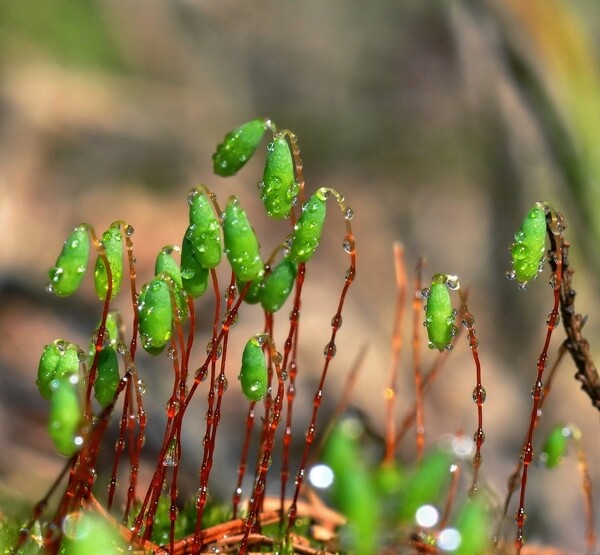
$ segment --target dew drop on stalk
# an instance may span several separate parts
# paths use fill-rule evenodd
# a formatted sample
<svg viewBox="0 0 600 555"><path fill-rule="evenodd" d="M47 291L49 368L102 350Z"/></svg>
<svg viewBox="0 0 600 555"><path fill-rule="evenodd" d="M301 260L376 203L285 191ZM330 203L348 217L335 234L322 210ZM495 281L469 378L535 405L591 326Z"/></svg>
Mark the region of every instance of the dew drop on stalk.
<svg viewBox="0 0 600 555"><path fill-rule="evenodd" d="M327 343L324 349L324 355L327 357L333 358L335 356L337 348L334 342L330 342L328 343Z"/></svg>
<svg viewBox="0 0 600 555"><path fill-rule="evenodd" d="M473 393L473 401L476 403L484 403L486 399L487 394L485 389L483 386L479 385L474 388Z"/></svg>
<svg viewBox="0 0 600 555"><path fill-rule="evenodd" d="M341 314L338 313L332 318L331 323L331 327L336 329L340 329L342 326L343 320Z"/></svg>
<svg viewBox="0 0 600 555"><path fill-rule="evenodd" d="M173 399L168 402L167 403L165 409L168 418L173 418L178 414L180 406L178 401Z"/></svg>

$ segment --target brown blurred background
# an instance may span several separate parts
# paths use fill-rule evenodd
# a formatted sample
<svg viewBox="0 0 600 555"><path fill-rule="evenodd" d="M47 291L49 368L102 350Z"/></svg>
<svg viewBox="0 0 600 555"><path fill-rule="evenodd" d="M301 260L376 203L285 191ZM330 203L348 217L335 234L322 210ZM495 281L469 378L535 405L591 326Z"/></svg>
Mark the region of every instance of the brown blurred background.
<svg viewBox="0 0 600 555"><path fill-rule="evenodd" d="M308 191L324 185L341 190L354 210L359 275L350 295L327 388L321 428L331 412L354 358L363 343L371 347L353 402L366 413L374 430L383 430L382 392L388 378L394 294L392 242L403 242L410 274L420 254L428 258L426 273L456 273L470 290L470 307L476 318L487 393L483 474L503 498L507 478L517 458L530 410L530 390L552 300L545 274L525 295L504 277L510 259L507 250L523 215L536 200L548 200L566 214L579 311L591 315L585 330L598 356L597 272L600 268L600 143L599 15L596 1L518 0L427 2L405 0L364 3L355 0L232 2L140 0L120 1L24 0L0 3L0 485L3 500L39 498L62 464L46 436L47 403L39 396L34 383L41 346L61 336L84 345L101 312L89 285L72 299L57 301L44 291L46 275L71 227L84 220L100 231L121 217L133 225L140 283L149 279L158 248L181 240L187 221L186 191L203 181L224 201L230 193L239 194L250 212L261 207L255 189L262 170L264 147L239 175L227 181L212 175L211 154L226 132L253 117L268 116L300 137ZM302 388L297 407L309 407L346 266L341 219L331 210L323 247L309 268L303 319ZM574 454L555 472L534 468L528 493L529 539L583 550L583 511ZM475 430L474 371L464 337L426 405L429 446L443 434ZM559 421L581 426L590 460L599 460L598 415L572 378L574 368L568 360L559 374L540 429L541 435ZM228 496L233 486L242 413L228 406L218 455L222 474L212 491ZM140 372L151 388L145 399L160 422L171 370L139 355ZM412 399L410 353L405 353L401 382L400 415ZM255 216L252 220L268 254L272 227ZM241 320L238 343L262 324L258 311L255 319ZM199 402L190 417L203 425L203 405ZM189 446L197 445L201 431L189 430ZM411 460L411 440L402 445L402 458ZM592 468L595 488L600 488L600 468ZM306 423L299 418L296 438L301 437ZM194 464L188 468L190 485L196 481ZM558 329L552 355L564 335ZM149 448L161 440L149 436ZM408 316L405 337L411 333Z"/></svg>

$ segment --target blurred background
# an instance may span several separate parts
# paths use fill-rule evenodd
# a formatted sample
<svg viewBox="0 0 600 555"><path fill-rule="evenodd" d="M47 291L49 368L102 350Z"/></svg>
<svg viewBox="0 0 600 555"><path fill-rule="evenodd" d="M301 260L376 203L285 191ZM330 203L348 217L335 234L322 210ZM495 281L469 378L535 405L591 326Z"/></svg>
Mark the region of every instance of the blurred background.
<svg viewBox="0 0 600 555"><path fill-rule="evenodd" d="M265 146L237 176L227 180L213 176L211 154L226 132L255 117L267 116L299 135L308 192L327 185L342 191L353 210L358 262L357 281L350 291L319 427L324 427L361 345L370 347L352 402L365 413L373 430L383 433L383 392L388 380L395 287L392 244L403 242L411 281L418 256L427 256L425 279L436 272L457 274L470 292L470 308L476 318L487 398L484 415L483 476L503 499L506 480L517 460L530 412L530 391L552 301L546 273L524 294L505 278L512 235L535 200L547 200L565 213L579 311L591 315L585 329L596 358L600 353L598 286L600 230L600 20L596 1L530 0L384 1L366 4L353 0L266 0L260 3L142 0L22 1L0 3L0 484L3 498L31 501L42 495L63 463L45 435L48 406L34 386L41 347L60 336L85 345L102 309L88 285L72 299L57 301L45 292L48 267L52 266L69 231L82 220L93 224L99 233L120 217L133 225L139 284L150 279L158 248L180 241L187 224L186 194L191 186L206 182L224 204L229 194L239 194L262 240L265 257L275 244L270 238L276 225L251 214L261 208L255 186L262 173ZM323 246L309 267L303 310L301 371L296 438L300 446L314 389L347 264L342 248L343 220L330 209ZM573 452L563 466L554 472L533 468L528 493L528 533L531 540L583 551L583 513L579 477ZM429 447L445 434L475 430L474 370L464 337L431 393L425 410ZM544 412L539 438L557 422L576 423L582 430L590 461L599 460L598 414L572 377L574 368L570 360L564 363ZM227 405L217 457L221 474L212 487L215 494L229 496L233 486L244 410L241 402ZM140 354L139 372L150 387L145 401L160 423L171 380L169 365ZM413 402L411 355L406 349L400 382L399 415ZM257 309L241 320L237 344L229 355L234 362L248 334L263 324ZM401 445L401 459L411 461L413 439ZM190 450L199 444L202 431L188 430ZM192 413L202 429L204 408L200 399ZM595 489L600 489L600 468L591 467ZM188 468L190 486L196 483L197 464ZM558 328L553 345L552 356L565 335ZM423 352L425 366L436 356ZM405 339L412 333L407 313ZM149 451L162 437L149 438Z"/></svg>

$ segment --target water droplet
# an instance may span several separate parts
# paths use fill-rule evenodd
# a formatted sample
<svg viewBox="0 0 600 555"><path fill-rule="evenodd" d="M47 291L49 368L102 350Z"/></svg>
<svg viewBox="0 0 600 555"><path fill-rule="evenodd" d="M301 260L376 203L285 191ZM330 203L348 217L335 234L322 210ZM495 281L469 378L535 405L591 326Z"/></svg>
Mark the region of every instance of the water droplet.
<svg viewBox="0 0 600 555"><path fill-rule="evenodd" d="M531 395L533 399L536 399L541 400L544 394L543 383L539 380L535 382L535 383L532 387L531 391Z"/></svg>
<svg viewBox="0 0 600 555"><path fill-rule="evenodd" d="M345 220L349 221L353 219L354 213L352 209L353 208L347 207L344 213L344 216Z"/></svg>
<svg viewBox="0 0 600 555"><path fill-rule="evenodd" d="M131 237L134 233L134 227L130 225L126 225L124 229L124 232L127 237Z"/></svg>
<svg viewBox="0 0 600 555"><path fill-rule="evenodd" d="M458 277L453 275L448 275L446 279L446 284L448 288L449 289L453 291L458 290L460 287L460 283Z"/></svg>
<svg viewBox="0 0 600 555"><path fill-rule="evenodd" d="M221 357L223 348L221 343L217 344L214 353L213 352L213 342L212 340L208 342L206 349L207 355L211 355L212 353L216 360L217 360Z"/></svg>
<svg viewBox="0 0 600 555"><path fill-rule="evenodd" d="M511 254L515 260L522 260L528 257L529 253L529 248L525 245L521 243L515 243L511 248Z"/></svg>
<svg viewBox="0 0 600 555"><path fill-rule="evenodd" d="M522 463L526 465L530 464L533 459L533 448L530 442L523 449L521 453L521 457L520 458Z"/></svg>
<svg viewBox="0 0 600 555"><path fill-rule="evenodd" d="M347 237L343 242L343 248L346 253L351 254L353 250L353 247L351 242Z"/></svg>
<svg viewBox="0 0 600 555"><path fill-rule="evenodd" d="M332 319L331 322L331 327L335 329L340 329L342 326L343 321L342 318L341 314L337 313Z"/></svg>
<svg viewBox="0 0 600 555"><path fill-rule="evenodd" d="M62 525L62 529L65 537L72 539L80 539L86 536L88 531L87 531L86 527L80 527L81 520L83 516L83 512L74 512L65 516Z"/></svg>
<svg viewBox="0 0 600 555"><path fill-rule="evenodd" d="M276 351L272 354L272 360L275 365L281 365L281 364L283 360L283 356L280 352Z"/></svg>
<svg viewBox="0 0 600 555"><path fill-rule="evenodd" d="M519 290L524 291L526 291L528 287L528 282L519 282L518 285Z"/></svg>
<svg viewBox="0 0 600 555"><path fill-rule="evenodd" d="M329 341L331 342L327 343L324 349L324 355L329 358L333 358L335 356L337 348L336 347L335 343L333 341Z"/></svg>
<svg viewBox="0 0 600 555"><path fill-rule="evenodd" d="M140 395L144 395L146 393L147 389L147 387L144 381L140 379L138 379L137 384L138 391Z"/></svg>
<svg viewBox="0 0 600 555"><path fill-rule="evenodd" d="M177 415L179 411L180 405L178 401L174 399L172 399L167 402L165 409L168 418L173 418Z"/></svg>
<svg viewBox="0 0 600 555"><path fill-rule="evenodd" d="M480 445L484 443L485 439L485 435L484 430L480 428L474 433L473 440L475 443Z"/></svg>
<svg viewBox="0 0 600 555"><path fill-rule="evenodd" d="M273 142L272 142L267 145L267 150L270 152L274 151L275 146Z"/></svg>
<svg viewBox="0 0 600 555"><path fill-rule="evenodd" d="M224 315L222 322L223 327L226 329L232 328L233 327L237 324L238 320L238 313L237 312L229 311Z"/></svg>
<svg viewBox="0 0 600 555"><path fill-rule="evenodd" d="M430 289L429 288L425 288L421 290L422 291L416 293L417 297L417 298L426 299L429 297L430 293Z"/></svg>
<svg viewBox="0 0 600 555"><path fill-rule="evenodd" d="M218 391L222 387L222 391L226 391L228 387L228 382L227 378L224 374L220 374L217 382L215 385L215 390L217 390Z"/></svg>
<svg viewBox="0 0 600 555"><path fill-rule="evenodd" d="M170 445L163 459L163 466L168 467L173 467L178 466L179 458L176 440L173 440Z"/></svg>
<svg viewBox="0 0 600 555"><path fill-rule="evenodd" d="M472 396L473 397L473 401L477 403L484 403L486 399L487 395L486 391L484 387L480 385L478 385L474 388Z"/></svg>

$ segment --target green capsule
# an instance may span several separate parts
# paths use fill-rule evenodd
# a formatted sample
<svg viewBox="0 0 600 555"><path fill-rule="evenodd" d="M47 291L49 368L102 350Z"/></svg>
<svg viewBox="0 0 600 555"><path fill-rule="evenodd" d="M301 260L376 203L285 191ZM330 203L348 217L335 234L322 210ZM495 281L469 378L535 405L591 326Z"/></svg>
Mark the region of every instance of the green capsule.
<svg viewBox="0 0 600 555"><path fill-rule="evenodd" d="M481 501L473 500L469 500L461 510L458 517L455 527L460 536L461 540L457 549L452 553L455 555L483 555L489 552L491 532L491 522L489 512Z"/></svg>
<svg viewBox="0 0 600 555"><path fill-rule="evenodd" d="M261 259L258 240L248 220L246 212L241 208L238 198L232 195L227 203L223 225L225 252L237 279L243 282L254 280L264 270L264 265Z"/></svg>
<svg viewBox="0 0 600 555"><path fill-rule="evenodd" d="M293 288L297 270L296 266L289 257L284 257L273 270L265 279L261 299L261 304L265 311L273 313L279 310L283 305L289 296Z"/></svg>
<svg viewBox="0 0 600 555"><path fill-rule="evenodd" d="M427 328L429 343L429 347L441 351L451 348L452 344L452 339L456 332L456 328L454 324L455 318L455 312L453 311L449 292L446 283L440 281L446 277L439 274L434 277L427 296L426 313L426 318L424 324Z"/></svg>
<svg viewBox="0 0 600 555"><path fill-rule="evenodd" d="M115 223L111 225L109 229L103 233L101 241L105 248L105 252L111 272L112 290L111 294L112 298L116 297L120 290L123 274L123 242L120 224ZM95 290L100 300L105 300L108 289L108 278L104 260L98 255L95 266Z"/></svg>
<svg viewBox="0 0 600 555"><path fill-rule="evenodd" d="M51 399L51 393L50 384L54 376L58 362L63 353L56 342L49 344L44 347L42 355L39 362L37 378L36 383L43 397L47 399Z"/></svg>
<svg viewBox="0 0 600 555"><path fill-rule="evenodd" d="M329 435L323 453L323 463L330 468L334 476L330 489L331 497L335 505L348 520L349 536L352 546L352 552L364 554L379 552L381 540L382 506L381 500L365 458L364 424L355 416L342 416Z"/></svg>
<svg viewBox="0 0 600 555"><path fill-rule="evenodd" d="M101 406L105 407L111 403L114 397L120 381L119 368L119 364L116 350L112 346L108 345L103 348L99 353L98 357L97 374L94 384L94 393L95 397Z"/></svg>
<svg viewBox="0 0 600 555"><path fill-rule="evenodd" d="M202 266L194 254L193 246L187 236L182 240L181 261L181 274L183 289L193 298L197 298L201 296L206 292L208 285L208 281L210 270Z"/></svg>
<svg viewBox="0 0 600 555"><path fill-rule="evenodd" d="M528 213L524 219L521 226L515 235L515 241L510 249L512 260L512 269L507 275L512 279L516 279L520 284L524 285L528 282L536 277L538 273L545 254L546 218L544 205L538 202Z"/></svg>
<svg viewBox="0 0 600 555"><path fill-rule="evenodd" d="M175 296L177 307L180 312L182 321L186 320L188 313L188 309L186 295L184 291L180 267L172 256L173 247L164 247L158 254L155 265L155 274L157 277L162 274L170 277L172 281L173 292Z"/></svg>
<svg viewBox="0 0 600 555"><path fill-rule="evenodd" d="M74 229L64 243L63 248L58 258L54 267L50 269L48 290L54 293L58 296L68 296L74 293L79 287L84 277L88 262L90 249L88 232L88 228L86 224L81 224Z"/></svg>
<svg viewBox="0 0 600 555"><path fill-rule="evenodd" d="M319 244L321 238L326 212L326 196L321 190L317 190L303 206L301 214L294 228L290 250L290 257L294 262L299 263L308 261L314 254Z"/></svg>
<svg viewBox="0 0 600 555"><path fill-rule="evenodd" d="M268 379L267 368L261 344L256 337L252 337L247 343L242 354L242 363L240 373L238 377L241 383L242 390L244 394L249 401L260 401L266 395L268 387Z"/></svg>
<svg viewBox="0 0 600 555"><path fill-rule="evenodd" d="M220 224L215 214L211 203L204 193L198 189L194 189L188 194L189 212L189 225L185 235L192 245L194 254L200 264L207 269L211 269L217 266L221 259L222 254Z"/></svg>
<svg viewBox="0 0 600 555"><path fill-rule="evenodd" d="M55 446L58 452L68 457L74 454L78 448L78 433L81 420L81 410L78 396L77 383L76 379L64 377L52 380L51 385L52 392L51 397L51 405L48 426L49 435Z"/></svg>
<svg viewBox="0 0 600 555"><path fill-rule="evenodd" d="M287 141L283 136L278 136L269 144L262 182L258 184L261 188L261 198L269 216L275 219L281 219L289 216L293 202L299 191L299 186L295 179L292 155Z"/></svg>
<svg viewBox="0 0 600 555"><path fill-rule="evenodd" d="M52 343L45 346L39 363L36 383L43 397L50 400L52 394L51 382L58 378L67 378L78 373L79 369L79 360L78 347L63 340L57 340Z"/></svg>
<svg viewBox="0 0 600 555"><path fill-rule="evenodd" d="M256 278L252 281L250 286L244 297L244 301L249 304L256 304L260 302L262 297L264 286L264 268ZM242 292L247 282L242 282L238 280L237 283L238 292Z"/></svg>
<svg viewBox="0 0 600 555"><path fill-rule="evenodd" d="M138 299L139 330L142 346L148 353L155 356L160 354L171 337L172 332L173 318L170 289L166 282L160 278L155 279L143 286Z"/></svg>
<svg viewBox="0 0 600 555"><path fill-rule="evenodd" d="M120 536L115 526L106 519L97 514L89 511L77 513L71 513L65 517L62 524L63 534L60 550L60 555L105 555L111 553L123 553L127 551L127 545Z"/></svg>
<svg viewBox="0 0 600 555"><path fill-rule="evenodd" d="M568 441L571 436L571 430L563 425L558 425L551 430L546 440L542 450L542 460L548 468L553 468L559 465L566 454Z"/></svg>
<svg viewBox="0 0 600 555"><path fill-rule="evenodd" d="M418 508L425 504L440 505L445 498L445 491L450 481L450 468L453 459L447 452L435 451L426 455L410 477L403 484L402 490L399 495L398 516L402 521L412 521Z"/></svg>
<svg viewBox="0 0 600 555"><path fill-rule="evenodd" d="M213 155L213 168L215 174L225 177L236 174L246 163L252 156L256 150L263 136L267 126L265 120L261 119L255 119L244 124L232 132L228 133L225 137L222 143L217 146L216 151Z"/></svg>

